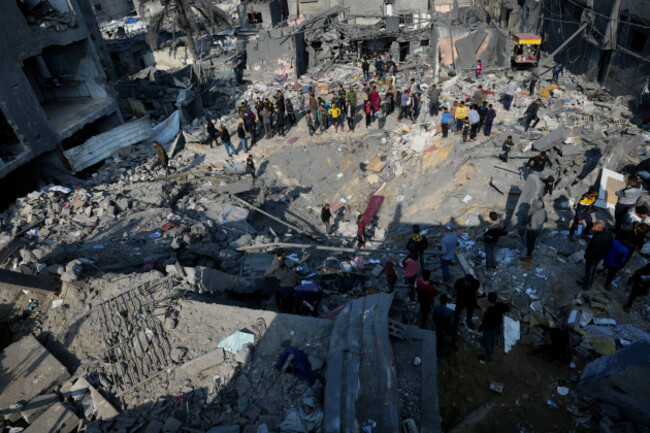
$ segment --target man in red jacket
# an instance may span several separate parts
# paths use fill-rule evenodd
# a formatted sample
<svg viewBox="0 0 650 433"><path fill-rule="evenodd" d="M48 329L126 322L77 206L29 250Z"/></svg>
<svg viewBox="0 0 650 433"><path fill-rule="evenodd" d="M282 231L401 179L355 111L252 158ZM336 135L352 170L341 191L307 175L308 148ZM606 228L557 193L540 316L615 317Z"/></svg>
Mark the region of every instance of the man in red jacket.
<svg viewBox="0 0 650 433"><path fill-rule="evenodd" d="M434 297L438 295L438 291L430 282L430 272L427 268L422 271L422 277L416 282L416 288L418 295L418 301L420 308L420 328L424 329L425 327L427 318L434 303Z"/></svg>

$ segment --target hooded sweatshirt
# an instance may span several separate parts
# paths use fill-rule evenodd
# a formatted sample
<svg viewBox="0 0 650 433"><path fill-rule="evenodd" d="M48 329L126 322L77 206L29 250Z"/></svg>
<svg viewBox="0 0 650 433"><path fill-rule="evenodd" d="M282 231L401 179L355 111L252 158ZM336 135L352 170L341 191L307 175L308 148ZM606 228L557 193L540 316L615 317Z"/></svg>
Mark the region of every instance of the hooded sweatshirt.
<svg viewBox="0 0 650 433"><path fill-rule="evenodd" d="M546 211L544 208L544 204L541 199L537 199L533 201L530 211L528 215L528 222L526 225L526 230L540 230L544 224L548 220Z"/></svg>

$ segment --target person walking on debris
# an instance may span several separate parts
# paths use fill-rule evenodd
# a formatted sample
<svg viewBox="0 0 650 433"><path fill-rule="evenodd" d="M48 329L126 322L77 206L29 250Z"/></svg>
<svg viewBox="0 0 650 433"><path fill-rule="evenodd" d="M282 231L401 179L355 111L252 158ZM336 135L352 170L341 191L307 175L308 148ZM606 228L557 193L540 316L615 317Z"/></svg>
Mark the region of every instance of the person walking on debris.
<svg viewBox="0 0 650 433"><path fill-rule="evenodd" d="M549 197L552 197L552 193L554 189L555 178L551 175L550 175L544 179L542 179L544 183L544 186L543 193L542 197L544 197L548 194Z"/></svg>
<svg viewBox="0 0 650 433"><path fill-rule="evenodd" d="M465 276L457 280L454 285L454 290L456 294L456 306L454 311L453 334L453 342L455 346L460 322L460 317L463 310L466 310L466 324L469 329L474 329L473 318L473 314L477 304L477 293L480 287L480 283L472 274L466 274Z"/></svg>
<svg viewBox="0 0 650 433"><path fill-rule="evenodd" d="M237 129L238 138L239 138L241 146L244 152L248 151L246 140L246 133L242 122L240 122Z"/></svg>
<svg viewBox="0 0 650 433"><path fill-rule="evenodd" d="M463 123L465 119L467 116L467 109L466 109L464 101L461 101L457 107L455 111L456 127L456 134L460 134L463 130Z"/></svg>
<svg viewBox="0 0 650 433"><path fill-rule="evenodd" d="M369 128L370 125L372 120L372 106L370 101L369 100L365 102L365 108L366 128Z"/></svg>
<svg viewBox="0 0 650 433"><path fill-rule="evenodd" d="M210 148L213 148L213 143L218 145L217 132L216 128L210 119L206 119L206 126L208 135L208 139L206 144L210 144Z"/></svg>
<svg viewBox="0 0 650 433"><path fill-rule="evenodd" d="M291 126L295 126L297 122L294 109L291 100L288 98L286 98L285 103L285 107L289 121Z"/></svg>
<svg viewBox="0 0 650 433"><path fill-rule="evenodd" d="M329 114L332 119L332 122L334 126L336 134L337 132L338 134L338 130L341 123L339 118L341 117L341 110L336 106L338 105L333 105L331 109L329 110Z"/></svg>
<svg viewBox="0 0 650 433"><path fill-rule="evenodd" d="M387 260L386 264L385 264L384 268L380 274L385 274L390 293L393 293L395 289L395 284L397 280L397 275L394 268L394 264L391 260Z"/></svg>
<svg viewBox="0 0 650 433"><path fill-rule="evenodd" d="M429 244L427 238L420 234L421 230L419 225L413 225L412 229L413 235L409 239L406 245L406 249L411 253L414 253L418 255L420 263L420 269L425 269L424 252L429 248Z"/></svg>
<svg viewBox="0 0 650 433"><path fill-rule="evenodd" d="M537 68L533 68L531 71L530 75L529 86L529 95L534 95L537 82L540 80L540 76Z"/></svg>
<svg viewBox="0 0 650 433"><path fill-rule="evenodd" d="M516 82L514 81L513 77L509 77L509 80L505 88L503 98L503 105L506 111L509 111L518 87Z"/></svg>
<svg viewBox="0 0 650 433"><path fill-rule="evenodd" d="M551 81L557 85L558 85L559 77L560 74L563 73L563 69L564 69L563 65L559 65L559 64L553 68L552 73L553 74L552 79Z"/></svg>
<svg viewBox="0 0 650 433"><path fill-rule="evenodd" d="M502 145L502 149L504 152L503 154L499 155L499 159L506 163L508 162L508 155L510 151L514 148L515 144L511 135L509 135Z"/></svg>
<svg viewBox="0 0 650 433"><path fill-rule="evenodd" d="M443 113L441 119L442 138L446 138L448 137L448 133L450 126L452 123L452 119L451 115L446 107L443 108Z"/></svg>
<svg viewBox="0 0 650 433"><path fill-rule="evenodd" d="M354 104L349 100L348 99L347 103L345 116L347 120L348 126L349 131L354 131L355 123L356 109L355 104Z"/></svg>
<svg viewBox="0 0 650 433"><path fill-rule="evenodd" d="M496 112L492 104L489 104L485 119L484 134L487 138L491 135L491 131L493 124L494 121L496 117Z"/></svg>
<svg viewBox="0 0 650 433"><path fill-rule="evenodd" d="M483 126L484 126L487 115L489 109L487 101L483 101L481 105L476 109L479 113L479 117L480 119L478 127L478 131L479 131L483 130Z"/></svg>
<svg viewBox="0 0 650 433"><path fill-rule="evenodd" d="M221 140L226 150L228 157L232 157L232 154L236 154L237 153L234 147L231 142L231 138L229 132L223 124L222 124L219 131Z"/></svg>
<svg viewBox="0 0 650 433"><path fill-rule="evenodd" d="M541 199L537 199L532 202L531 208L526 219L526 224L525 229L526 235L526 256L521 258L522 261L527 262L531 262L533 259L533 253L535 249L537 237L538 237L544 224L548 219L544 203Z"/></svg>
<svg viewBox="0 0 650 433"><path fill-rule="evenodd" d="M274 259L270 267L264 272L264 281L266 282L272 273L279 281L279 286L276 290L275 295L276 302L280 311L284 313L289 313L293 311L295 304L295 295L294 288L301 283L301 279L299 275L289 270L285 262L285 254L283 248L277 248Z"/></svg>
<svg viewBox="0 0 650 433"><path fill-rule="evenodd" d="M439 111L439 100L441 92L434 83L428 90L429 106L429 115L432 117L438 115Z"/></svg>
<svg viewBox="0 0 650 433"><path fill-rule="evenodd" d="M286 123L285 112L283 111L283 107L278 104L280 103L276 104L276 113L275 111L276 119L276 125L278 130L278 134L283 137L284 137L286 133L285 131Z"/></svg>
<svg viewBox="0 0 650 433"><path fill-rule="evenodd" d="M630 291L629 297L623 308L625 312L629 313L635 299L640 296L647 296L650 288L650 264L647 264L635 272L628 280L626 286L627 286L626 291Z"/></svg>
<svg viewBox="0 0 650 433"><path fill-rule="evenodd" d="M484 96L483 86L479 85L473 96L473 104L479 107L481 106L483 102Z"/></svg>
<svg viewBox="0 0 650 433"><path fill-rule="evenodd" d="M615 194L618 198L615 208L615 233L619 232L626 216L629 211L635 207L642 193L641 185L637 176L635 175L629 175L627 183L627 187L615 192Z"/></svg>
<svg viewBox="0 0 650 433"><path fill-rule="evenodd" d="M541 177L545 172L549 171L552 167L552 163L548 157L545 151L541 151L537 156L530 158L526 164L526 168L529 172L532 171L536 174Z"/></svg>
<svg viewBox="0 0 650 433"><path fill-rule="evenodd" d="M486 256L486 271L496 271L496 266L495 252L496 246L501 236L507 235L504 223L500 221L497 213L493 211L489 212L490 225L483 236L483 239Z"/></svg>
<svg viewBox="0 0 650 433"><path fill-rule="evenodd" d="M254 161L253 156L252 154L249 154L247 158L246 163L247 170L251 175L253 180L257 179L256 178L256 169Z"/></svg>
<svg viewBox="0 0 650 433"><path fill-rule="evenodd" d="M363 217L363 215L359 215L357 219L357 249L365 249L366 238L365 227L365 223Z"/></svg>
<svg viewBox="0 0 650 433"><path fill-rule="evenodd" d="M168 163L169 161L168 156L166 152L162 146L158 141L153 141L153 147L155 148L157 156L157 163L161 165L165 172L165 184L167 184L169 171L169 167Z"/></svg>
<svg viewBox="0 0 650 433"><path fill-rule="evenodd" d="M365 56L362 60L361 67L363 74L363 76L364 82L368 82L370 78L369 68L370 66L366 57Z"/></svg>
<svg viewBox="0 0 650 433"><path fill-rule="evenodd" d="M535 128L539 121L538 114L539 107L541 103L541 99L537 99L537 100L530 104L526 111L525 116L525 131L529 131L528 130L532 121L534 120L534 123L532 124L532 128Z"/></svg>
<svg viewBox="0 0 650 433"><path fill-rule="evenodd" d="M463 142L467 142L471 127L469 117L465 117L463 121L462 136Z"/></svg>
<svg viewBox="0 0 650 433"><path fill-rule="evenodd" d="M409 253L407 257L402 261L404 279L409 288L409 293L410 299L414 300L415 282L420 270L419 259L417 253Z"/></svg>
<svg viewBox="0 0 650 433"><path fill-rule="evenodd" d="M250 134L251 138L251 142L249 147L252 147L257 141L257 130L256 117L254 113L249 109L245 117L245 125L244 123L245 128Z"/></svg>
<svg viewBox="0 0 650 433"><path fill-rule="evenodd" d="M273 116L271 110L270 112L265 106L260 113L264 129L265 135L267 139L271 138L273 134Z"/></svg>
<svg viewBox="0 0 650 433"><path fill-rule="evenodd" d="M442 276L442 283L447 285L451 283L449 267L455 255L455 251L458 241L457 235L455 231L452 223L446 223L444 226L446 233L441 240L441 253L440 257Z"/></svg>
<svg viewBox="0 0 650 433"><path fill-rule="evenodd" d="M312 120L311 111L310 113L309 111L305 113L305 120L307 125L309 136L313 136L313 135L315 131L314 125Z"/></svg>
<svg viewBox="0 0 650 433"><path fill-rule="evenodd" d="M599 193L597 187L590 187L587 193L584 194L578 202L576 206L576 212L573 223L569 232L569 240L573 239L574 234L578 229L578 234L586 237L593 226L592 213L596 210L594 205ZM584 230L581 229L585 223Z"/></svg>
<svg viewBox="0 0 650 433"><path fill-rule="evenodd" d="M436 354L439 362L444 364L444 358L451 352L451 344L453 336L453 326L454 314L452 310L447 307L448 299L448 295L444 293L440 295L439 301L439 305L433 308L432 319L436 335Z"/></svg>
<svg viewBox="0 0 650 433"><path fill-rule="evenodd" d="M321 211L321 220L325 228L325 234L329 234L331 229L330 222L332 216L329 203L325 203Z"/></svg>
<svg viewBox="0 0 650 433"><path fill-rule="evenodd" d="M583 279L579 283L582 289L589 290L593 281L598 266L611 247L614 240L613 235L605 227L605 223L602 221L596 221L593 226L594 235L589 242L584 252L585 266L585 274Z"/></svg>
<svg viewBox="0 0 650 433"><path fill-rule="evenodd" d="M476 67L476 79L478 79L482 70L482 64L481 60L478 60Z"/></svg>
<svg viewBox="0 0 650 433"><path fill-rule="evenodd" d="M475 141L476 139L480 121L480 116L477 110L477 105L472 105L470 110L468 114L468 118L470 123L470 141Z"/></svg>
<svg viewBox="0 0 650 433"><path fill-rule="evenodd" d="M482 341L485 351L484 356L479 355L479 359L491 360L497 340L497 336L503 322L503 315L509 311L509 306L506 304L498 301L496 292L491 292L487 295L489 306L485 312L479 330L483 332L483 337Z"/></svg>
<svg viewBox="0 0 650 433"><path fill-rule="evenodd" d="M427 320L430 312L434 304L434 297L438 295L437 289L430 282L431 272L427 269L421 270L422 278L417 280L416 285L417 298L420 309L420 328L424 329L427 328Z"/></svg>

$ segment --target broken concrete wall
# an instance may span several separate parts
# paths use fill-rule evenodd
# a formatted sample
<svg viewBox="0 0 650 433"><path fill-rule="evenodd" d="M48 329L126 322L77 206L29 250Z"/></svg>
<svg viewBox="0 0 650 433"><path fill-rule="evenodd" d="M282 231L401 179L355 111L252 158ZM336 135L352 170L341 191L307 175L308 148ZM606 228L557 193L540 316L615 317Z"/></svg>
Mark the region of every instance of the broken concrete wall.
<svg viewBox="0 0 650 433"><path fill-rule="evenodd" d="M286 74L292 76L296 75L297 45L304 47L304 40L302 34L296 35L284 34L283 29L279 28L277 29L272 29L267 32L261 33L255 37L244 40L247 57L247 67L253 71L263 73L278 75L282 75ZM304 62L304 50L301 50L301 62ZM297 43L296 39L303 41Z"/></svg>
<svg viewBox="0 0 650 433"><path fill-rule="evenodd" d="M251 27L271 28L275 27L283 21L282 8L279 0L272 0L269 2L264 3L254 2L243 2L237 6L238 18L240 26L245 27ZM249 13L261 14L261 22L252 22L249 18Z"/></svg>
<svg viewBox="0 0 650 433"><path fill-rule="evenodd" d="M629 418L645 425L650 425L650 399L647 392L647 385L650 381L650 342L638 342L611 355L602 357L593 361L585 368L577 389L583 395L618 406L621 411Z"/></svg>

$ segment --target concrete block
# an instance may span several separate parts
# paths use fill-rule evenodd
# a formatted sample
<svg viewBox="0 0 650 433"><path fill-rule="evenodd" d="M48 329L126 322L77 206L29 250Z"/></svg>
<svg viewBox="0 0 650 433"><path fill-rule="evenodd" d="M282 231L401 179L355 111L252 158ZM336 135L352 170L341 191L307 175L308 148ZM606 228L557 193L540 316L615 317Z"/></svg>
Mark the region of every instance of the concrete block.
<svg viewBox="0 0 650 433"><path fill-rule="evenodd" d="M150 421L143 433L160 433L162 429L163 425L160 421L155 420L151 420L153 421Z"/></svg>
<svg viewBox="0 0 650 433"><path fill-rule="evenodd" d="M254 272L260 272L264 271L270 267L273 261L273 254L269 253L262 253L256 254L246 255L244 259L244 268L249 269Z"/></svg>
<svg viewBox="0 0 650 433"><path fill-rule="evenodd" d="M195 280L198 292L202 294L205 293L216 293L221 294L227 291L232 291L239 287L247 288L248 284L245 280L239 280L236 276L219 271L214 269L202 267L197 267L195 270Z"/></svg>
<svg viewBox="0 0 650 433"><path fill-rule="evenodd" d="M650 397L647 392L647 385L650 381L650 342L643 342L635 343L613 354L596 359L587 365L579 382L576 389L582 395L616 406L627 418L644 425L650 425Z"/></svg>
<svg viewBox="0 0 650 433"><path fill-rule="evenodd" d="M220 192L230 194L237 194L250 191L254 188L254 184L251 177L251 179L244 179L231 183L221 186L218 188ZM237 173L242 174L246 173L246 168L245 164L241 164L245 167L243 173Z"/></svg>
<svg viewBox="0 0 650 433"><path fill-rule="evenodd" d="M31 424L44 412L49 408L49 406L60 400L56 394L51 393L39 396L38 396L27 403L23 406L21 410L21 414L23 418L27 423Z"/></svg>
<svg viewBox="0 0 650 433"><path fill-rule="evenodd" d="M533 148L537 151L544 151L548 150L554 146L560 144L566 139L567 135L567 128L561 127L542 137L533 142Z"/></svg>
<svg viewBox="0 0 650 433"><path fill-rule="evenodd" d="M503 195L508 194L510 191L512 183L507 181L503 176L492 176L490 181L490 185Z"/></svg>
<svg viewBox="0 0 650 433"><path fill-rule="evenodd" d="M253 243L253 240L250 234L245 234L233 242L230 243L229 246L231 249L235 250L242 247L247 246Z"/></svg>
<svg viewBox="0 0 650 433"><path fill-rule="evenodd" d="M100 394L98 390L91 385L84 377L78 379L70 389L72 393L79 390L85 390L90 393L93 406L93 415L99 420L108 420L118 415L119 411L107 400Z"/></svg>
<svg viewBox="0 0 650 433"><path fill-rule="evenodd" d="M162 428L162 433L175 433L179 431L182 426L182 422L177 419L173 417L169 417L166 421Z"/></svg>
<svg viewBox="0 0 650 433"><path fill-rule="evenodd" d="M41 433L46 432L69 433L77 428L80 420L71 409L58 402L56 402L30 425L23 433Z"/></svg>
<svg viewBox="0 0 650 433"><path fill-rule="evenodd" d="M12 404L23 401L29 401L46 390L67 380L70 376L66 368L32 336L28 336L5 348L0 357L0 413L6 413Z"/></svg>
<svg viewBox="0 0 650 433"><path fill-rule="evenodd" d="M203 371L222 364L225 360L224 350L222 348L218 348L200 357L186 363L176 369L177 379L179 374L183 377L196 377Z"/></svg>

